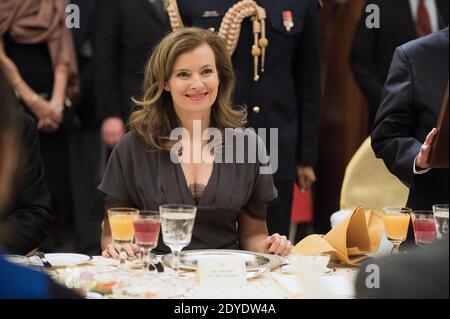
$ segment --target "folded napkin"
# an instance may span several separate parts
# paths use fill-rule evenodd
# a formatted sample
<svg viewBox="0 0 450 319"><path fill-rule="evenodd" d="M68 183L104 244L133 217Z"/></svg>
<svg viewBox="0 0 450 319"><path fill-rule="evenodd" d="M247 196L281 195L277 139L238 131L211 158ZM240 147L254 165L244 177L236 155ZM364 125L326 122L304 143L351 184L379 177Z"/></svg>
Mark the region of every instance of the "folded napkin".
<svg viewBox="0 0 450 319"><path fill-rule="evenodd" d="M377 251L379 246L382 232L384 228L383 220L381 215L374 211L365 211L363 206L359 204L345 220L338 224L325 235L314 234L307 237L295 245L292 252L304 255L323 254L329 254L332 261L338 262L342 262L349 265L358 265L369 253Z"/></svg>

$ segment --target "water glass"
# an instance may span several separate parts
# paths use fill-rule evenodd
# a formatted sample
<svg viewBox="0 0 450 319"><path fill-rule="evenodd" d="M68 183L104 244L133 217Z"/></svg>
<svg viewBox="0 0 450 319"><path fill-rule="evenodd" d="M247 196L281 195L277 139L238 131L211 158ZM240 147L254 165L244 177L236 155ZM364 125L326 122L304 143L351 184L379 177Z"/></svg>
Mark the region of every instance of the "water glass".
<svg viewBox="0 0 450 319"><path fill-rule="evenodd" d="M438 205L433 205L433 212L436 224L437 238L438 240L443 239L448 237L449 231L449 204L436 204Z"/></svg>
<svg viewBox="0 0 450 319"><path fill-rule="evenodd" d="M182 249L190 244L193 230L196 213L196 207L188 205L160 205L161 226L163 242L172 250L172 263L171 265L172 269L176 271L178 277L178 272L180 265L180 255Z"/></svg>

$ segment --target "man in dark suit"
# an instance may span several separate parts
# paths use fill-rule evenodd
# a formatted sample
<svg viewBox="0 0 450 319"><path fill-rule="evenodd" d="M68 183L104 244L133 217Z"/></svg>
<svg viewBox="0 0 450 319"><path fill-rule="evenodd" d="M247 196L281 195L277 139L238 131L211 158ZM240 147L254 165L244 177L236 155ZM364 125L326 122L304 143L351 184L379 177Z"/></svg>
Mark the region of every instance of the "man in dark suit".
<svg viewBox="0 0 450 319"><path fill-rule="evenodd" d="M320 101L319 5L317 0L298 1L294 0L260 0L256 3L266 10L267 18L265 22L269 44L267 48L264 72L259 74L259 81L254 80L254 66L251 52L254 41L250 19L246 19L242 24L239 41L232 57L237 80L234 98L234 104L246 106L248 114L248 126L256 129L265 127L267 134L266 141L270 141L270 128L278 128L278 151L278 169L274 176L276 186L280 198L268 205L268 223L269 233L278 233L288 236L289 230L294 181L298 178L301 189L308 189L315 180L313 166L316 161L317 136ZM184 25L211 28L218 32L224 15L238 1L232 0L211 1L207 0L178 0L178 6ZM271 147L267 146L269 152Z"/></svg>
<svg viewBox="0 0 450 319"><path fill-rule="evenodd" d="M113 147L125 132L125 125L132 110L132 104L131 97L138 97L142 87L145 64L153 48L165 34L169 31L168 20L164 10L162 0L102 0L96 11L96 23L94 43L94 54L96 97L97 112L102 121L101 134L102 140L109 148Z"/></svg>
<svg viewBox="0 0 450 319"><path fill-rule="evenodd" d="M368 0L367 5L376 4L380 10L380 28L373 28L369 29L366 25L366 19L371 12L363 14L355 34L353 46L351 53L351 65L356 82L369 102L369 130L373 123L380 101L382 89L387 76L394 51L399 46L429 32L434 32L447 26L449 21L449 0L443 0L405 0Z"/></svg>
<svg viewBox="0 0 450 319"><path fill-rule="evenodd" d="M447 239L439 241L428 247L419 247L404 255L395 255L384 257L380 259L369 259L364 262L358 275L356 283L356 297L363 299L400 299L449 299L449 240ZM380 278L375 278L378 274ZM377 265L378 269L373 266Z"/></svg>
<svg viewBox="0 0 450 319"><path fill-rule="evenodd" d="M10 253L17 254L26 254L38 247L47 236L49 229L49 225L52 219L52 214L50 206L50 196L46 185L44 167L40 154L40 148L38 135L35 122L32 117L18 110L13 110L13 114L16 118L19 127L18 134L19 143L18 154L18 168L14 180L15 182L12 201L6 211L10 213L1 215L0 222L0 226L2 229L3 248ZM13 91L8 87L1 72L0 73L0 106L12 108L17 103L14 99Z"/></svg>
<svg viewBox="0 0 450 319"><path fill-rule="evenodd" d="M449 51L448 27L425 37L408 43L396 49L382 96L382 101L375 120L372 133L372 147L377 157L382 158L390 172L399 178L410 189L407 206L415 210L425 209L430 211L433 204L448 203L449 197L449 183L448 169L429 169L429 156L430 146L436 133L435 127L448 81Z"/></svg>

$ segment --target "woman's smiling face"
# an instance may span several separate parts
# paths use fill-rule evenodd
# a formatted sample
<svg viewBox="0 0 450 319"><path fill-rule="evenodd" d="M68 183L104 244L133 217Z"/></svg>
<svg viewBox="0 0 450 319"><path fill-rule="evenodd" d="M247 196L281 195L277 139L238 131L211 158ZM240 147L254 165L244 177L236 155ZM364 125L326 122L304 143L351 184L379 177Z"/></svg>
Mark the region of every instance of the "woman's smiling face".
<svg viewBox="0 0 450 319"><path fill-rule="evenodd" d="M215 102L217 97L219 84L219 76L216 67L216 63L214 54L211 48L206 43L190 51L179 55L175 61L172 73L165 85L165 90L170 92L175 110L178 116L185 115L197 117L201 118L210 112L212 106Z"/></svg>

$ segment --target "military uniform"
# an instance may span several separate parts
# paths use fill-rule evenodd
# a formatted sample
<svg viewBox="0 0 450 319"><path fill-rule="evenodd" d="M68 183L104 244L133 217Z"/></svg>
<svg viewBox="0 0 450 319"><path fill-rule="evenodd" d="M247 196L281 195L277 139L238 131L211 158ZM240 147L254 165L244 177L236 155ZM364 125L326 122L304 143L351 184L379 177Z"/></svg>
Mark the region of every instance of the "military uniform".
<svg viewBox="0 0 450 319"><path fill-rule="evenodd" d="M317 139L320 93L319 15L319 4L317 0L257 0L257 4L265 9L267 15L266 26L269 43L266 53L265 72L260 74L260 80L255 82L253 78L254 70L251 48L254 41L250 19L245 19L242 25L239 41L233 56L233 64L237 79L234 100L236 104L247 106L249 126L255 128L266 128L269 134L269 128L278 128L278 169L274 176L280 196L278 202L269 204L268 224L270 233L288 234L290 221L290 213L292 198L292 185L296 178L296 164L313 165L316 160ZM238 2L234 0L178 0L179 11L185 26L195 26L219 30L221 21L228 9ZM286 27L286 11L292 18L290 28Z"/></svg>

